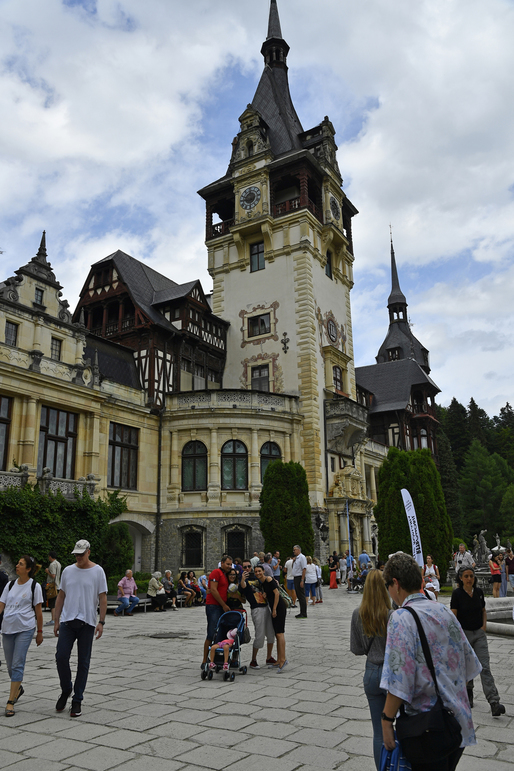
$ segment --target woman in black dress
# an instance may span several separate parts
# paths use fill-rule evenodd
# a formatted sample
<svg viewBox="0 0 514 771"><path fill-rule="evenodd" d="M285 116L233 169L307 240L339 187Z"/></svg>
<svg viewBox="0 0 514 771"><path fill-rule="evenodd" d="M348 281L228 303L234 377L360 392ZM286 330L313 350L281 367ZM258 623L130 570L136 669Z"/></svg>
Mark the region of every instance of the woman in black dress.
<svg viewBox="0 0 514 771"><path fill-rule="evenodd" d="M272 615L272 622L276 638L277 648L277 664L272 666L277 667L278 674L282 672L288 663L286 659L285 638L285 622L287 610L285 603L280 595L276 580L266 575L262 567L256 566L254 569L255 576L260 583L263 592L266 596Z"/></svg>

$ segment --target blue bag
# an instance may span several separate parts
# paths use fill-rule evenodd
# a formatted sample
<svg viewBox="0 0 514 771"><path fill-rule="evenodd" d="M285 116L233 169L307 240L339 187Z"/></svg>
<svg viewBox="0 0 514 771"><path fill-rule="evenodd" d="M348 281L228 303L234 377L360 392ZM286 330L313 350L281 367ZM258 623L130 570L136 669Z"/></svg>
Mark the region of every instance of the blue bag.
<svg viewBox="0 0 514 771"><path fill-rule="evenodd" d="M411 764L404 756L397 740L395 750L387 750L383 744L380 759L379 771L411 771Z"/></svg>

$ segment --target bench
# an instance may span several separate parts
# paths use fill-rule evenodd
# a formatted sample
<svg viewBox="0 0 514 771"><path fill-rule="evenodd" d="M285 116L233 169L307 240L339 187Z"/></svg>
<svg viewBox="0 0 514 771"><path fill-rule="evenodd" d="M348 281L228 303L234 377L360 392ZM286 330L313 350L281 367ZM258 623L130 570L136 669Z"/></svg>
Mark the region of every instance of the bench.
<svg viewBox="0 0 514 771"><path fill-rule="evenodd" d="M135 609L143 609L146 614L147 611L147 607L151 605L151 600L145 596L147 594L138 594L139 602ZM113 612L119 607L120 603L116 595L107 595L107 610L112 610ZM119 615L124 615L124 610L123 612Z"/></svg>

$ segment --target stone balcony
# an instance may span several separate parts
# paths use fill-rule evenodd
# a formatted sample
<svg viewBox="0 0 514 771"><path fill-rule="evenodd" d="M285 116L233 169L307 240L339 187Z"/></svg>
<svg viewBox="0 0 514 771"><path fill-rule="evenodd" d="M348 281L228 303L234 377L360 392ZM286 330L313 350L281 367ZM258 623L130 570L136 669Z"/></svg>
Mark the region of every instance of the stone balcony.
<svg viewBox="0 0 514 771"><path fill-rule="evenodd" d="M367 418L368 410L363 405L347 397L339 397L325 400L326 439L328 451L340 454L347 454L357 445L361 445L366 441L368 422Z"/></svg>
<svg viewBox="0 0 514 771"><path fill-rule="evenodd" d="M17 487L21 488L30 482L35 483L42 494L61 492L64 497L68 499L73 499L77 490L81 495L85 489L91 497L94 497L95 491L100 478L92 474L79 478L78 480L55 478L48 468L43 469L42 476L35 478L34 473L35 469L30 470L28 465L23 465L18 468L14 468L8 471L0 471L0 493L10 487Z"/></svg>
<svg viewBox="0 0 514 771"><path fill-rule="evenodd" d="M179 394L169 395L167 401L167 411L174 411L188 409L194 410L215 409L233 409L240 408L246 410L283 413L298 414L298 397L282 394L236 389L215 389L204 391L193 391Z"/></svg>

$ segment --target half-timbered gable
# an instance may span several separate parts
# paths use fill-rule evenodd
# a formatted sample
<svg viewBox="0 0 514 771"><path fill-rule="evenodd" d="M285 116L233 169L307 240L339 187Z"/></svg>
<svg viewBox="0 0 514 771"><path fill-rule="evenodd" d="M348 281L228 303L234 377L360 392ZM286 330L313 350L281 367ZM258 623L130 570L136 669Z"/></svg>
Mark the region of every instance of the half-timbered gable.
<svg viewBox="0 0 514 771"><path fill-rule="evenodd" d="M141 385L147 393L149 403L162 404L163 393L221 387L225 357L227 323L213 314L199 280L178 284L122 251L117 251L93 265L81 293L74 318L81 319L91 334L120 343L133 350Z"/></svg>

